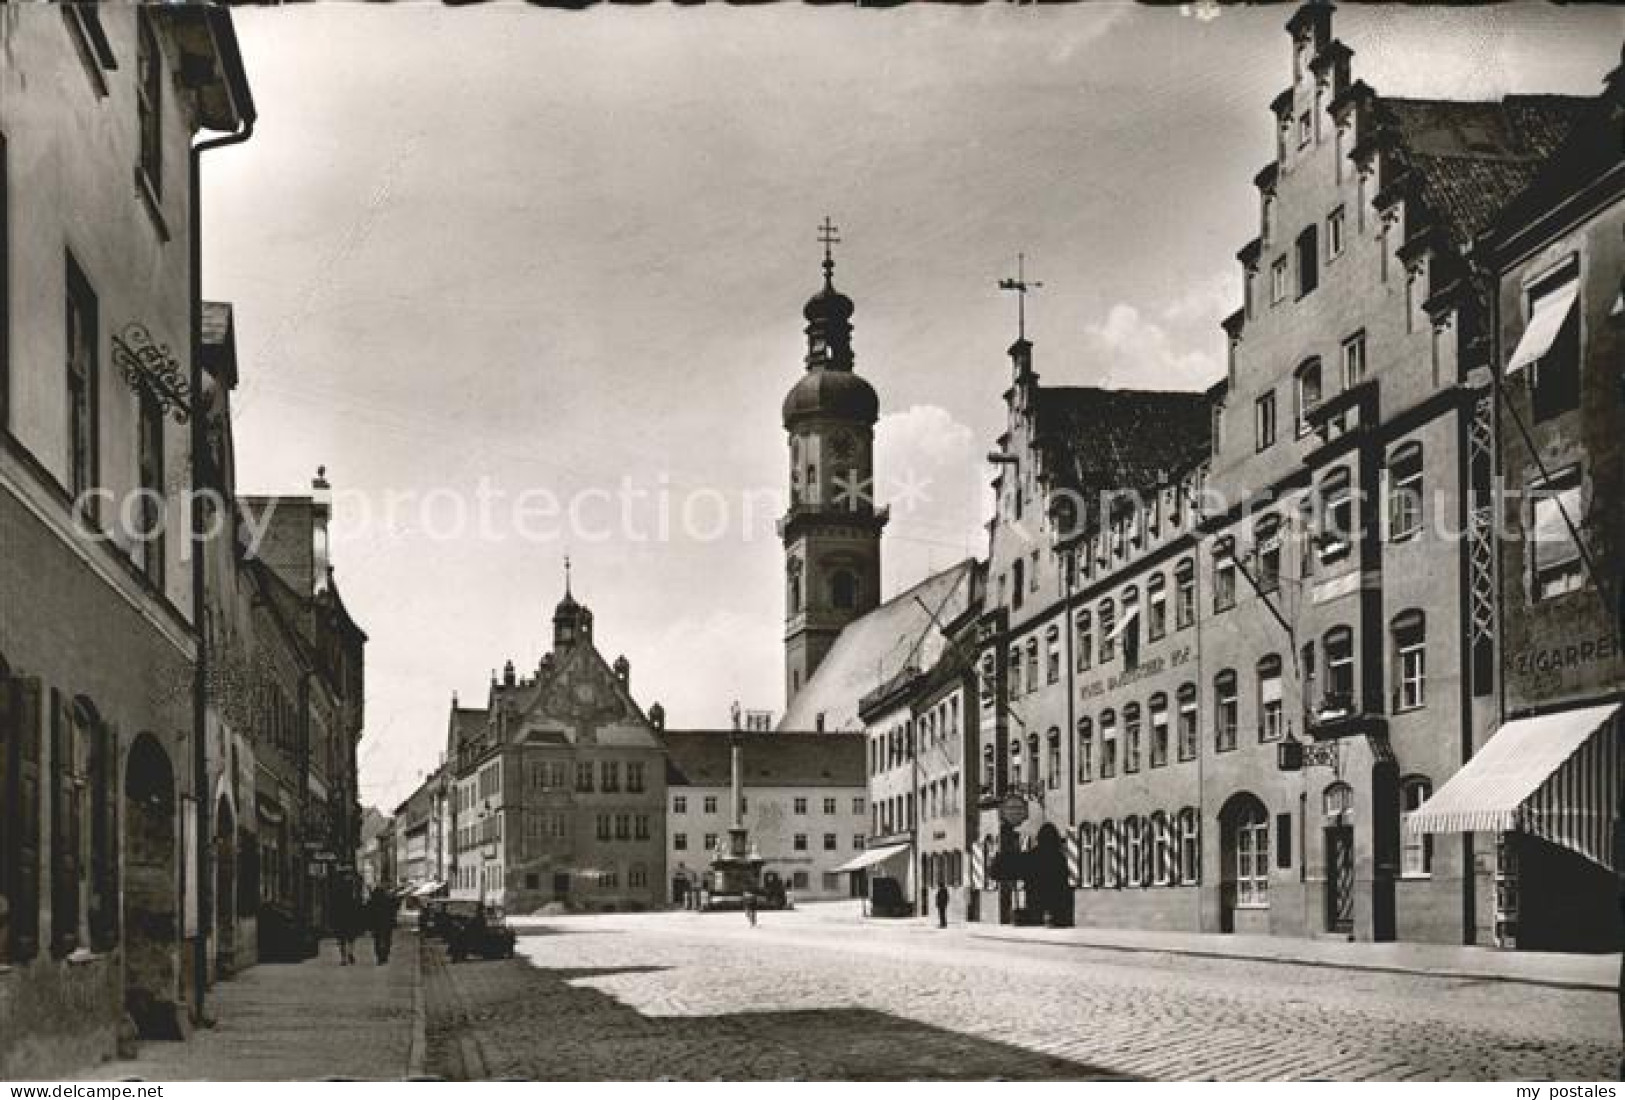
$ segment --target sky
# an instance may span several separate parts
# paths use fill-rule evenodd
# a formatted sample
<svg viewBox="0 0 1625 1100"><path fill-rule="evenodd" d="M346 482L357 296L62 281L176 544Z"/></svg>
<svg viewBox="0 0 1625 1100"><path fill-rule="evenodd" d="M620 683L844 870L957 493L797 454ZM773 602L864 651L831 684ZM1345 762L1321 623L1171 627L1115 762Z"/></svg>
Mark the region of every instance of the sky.
<svg viewBox="0 0 1625 1100"><path fill-rule="evenodd" d="M1001 429L1015 306L995 285L1027 255L1029 336L1045 383L1198 388L1220 375L1223 318L1240 303L1236 250L1256 233L1255 173L1274 155L1270 100L1291 81L1286 7L1207 12L1107 2L1066 6L916 6L877 11L804 6L606 7L571 13L516 5L331 4L233 10L260 118L251 142L204 158L205 295L235 303L241 382L235 398L239 482L243 492L304 493L319 465L334 487L333 557L340 591L369 635L367 725L360 751L363 801L390 812L439 761L452 696L482 706L491 674L511 658L524 673L545 653L569 555L575 595L594 610L600 649L629 658L634 696L665 705L672 728L726 725L731 704L782 711L783 556L771 524L788 476L780 403L803 369L802 304L820 285L818 223L838 224L836 284L853 299L857 368L879 391L876 496L894 511L882 553L888 594L985 548L987 453ZM1594 95L1619 59L1625 12L1510 4L1471 9L1343 6L1333 29L1354 51L1354 74L1385 94L1466 99L1536 91Z"/></svg>

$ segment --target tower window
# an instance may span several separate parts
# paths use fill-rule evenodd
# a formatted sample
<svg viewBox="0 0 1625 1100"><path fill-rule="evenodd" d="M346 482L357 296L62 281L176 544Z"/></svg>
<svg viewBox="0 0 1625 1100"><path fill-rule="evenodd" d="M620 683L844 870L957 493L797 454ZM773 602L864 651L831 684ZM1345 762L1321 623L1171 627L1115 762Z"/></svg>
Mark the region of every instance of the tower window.
<svg viewBox="0 0 1625 1100"><path fill-rule="evenodd" d="M843 569L835 572L831 580L831 598L834 608L842 610L851 610L856 608L858 600L858 584L856 576L849 571Z"/></svg>

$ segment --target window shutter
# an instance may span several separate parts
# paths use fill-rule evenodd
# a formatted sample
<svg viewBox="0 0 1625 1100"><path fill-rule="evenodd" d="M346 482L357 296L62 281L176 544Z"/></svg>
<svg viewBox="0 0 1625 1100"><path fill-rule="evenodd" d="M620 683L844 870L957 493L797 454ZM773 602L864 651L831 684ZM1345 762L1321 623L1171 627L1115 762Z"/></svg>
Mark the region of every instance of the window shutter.
<svg viewBox="0 0 1625 1100"><path fill-rule="evenodd" d="M40 872L40 747L42 692L39 680L9 680L11 730L16 735L6 746L10 762L8 780L11 785L5 792L7 804L16 807L15 834L5 838L9 849L8 886L11 928L11 960L22 963L36 957L39 944Z"/></svg>
<svg viewBox="0 0 1625 1100"><path fill-rule="evenodd" d="M95 920L92 927L93 949L110 951L118 944L120 925L120 842L119 813L122 786L119 773L120 739L116 726L103 725L95 732L98 757L95 773L94 796L97 800L94 810L96 827L93 837L93 852L96 863L93 890Z"/></svg>
<svg viewBox="0 0 1625 1100"><path fill-rule="evenodd" d="M78 947L79 834L73 755L75 725L72 703L53 688L52 697L52 826L51 849L52 930L51 951L55 957L67 956Z"/></svg>

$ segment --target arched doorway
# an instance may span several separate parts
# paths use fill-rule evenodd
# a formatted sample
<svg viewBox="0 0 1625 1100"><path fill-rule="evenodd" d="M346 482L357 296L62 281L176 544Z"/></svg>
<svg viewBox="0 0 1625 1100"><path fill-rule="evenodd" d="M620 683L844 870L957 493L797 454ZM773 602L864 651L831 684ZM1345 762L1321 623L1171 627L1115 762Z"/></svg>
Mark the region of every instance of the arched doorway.
<svg viewBox="0 0 1625 1100"><path fill-rule="evenodd" d="M218 803L215 824L215 950L216 954L215 973L217 979L228 977L236 970L237 921L236 916L236 876L237 862L235 821L230 804L223 794Z"/></svg>
<svg viewBox="0 0 1625 1100"><path fill-rule="evenodd" d="M1324 836L1326 931L1334 933L1353 933L1355 911L1355 892L1354 795L1350 785L1339 781L1327 786L1322 794L1322 809Z"/></svg>
<svg viewBox="0 0 1625 1100"><path fill-rule="evenodd" d="M1237 792L1220 809L1220 931L1225 932L1245 931L1250 932L1267 932L1268 887L1270 870L1268 812L1260 800L1249 792Z"/></svg>
<svg viewBox="0 0 1625 1100"><path fill-rule="evenodd" d="M178 899L176 805L173 770L167 753L152 734L142 734L132 743L126 769L125 802L127 845L125 893L126 927L125 1007L142 1038L181 1039L178 1008Z"/></svg>

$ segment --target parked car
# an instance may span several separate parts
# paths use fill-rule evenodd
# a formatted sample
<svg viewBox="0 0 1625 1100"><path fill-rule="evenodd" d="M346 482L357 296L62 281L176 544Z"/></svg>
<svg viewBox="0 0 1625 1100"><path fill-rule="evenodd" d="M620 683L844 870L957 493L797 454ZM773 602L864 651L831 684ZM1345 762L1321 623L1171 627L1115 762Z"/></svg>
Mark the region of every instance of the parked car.
<svg viewBox="0 0 1625 1100"><path fill-rule="evenodd" d="M474 903L475 912L471 919L453 922L445 936L451 961L458 962L475 955L488 959L512 958L515 952L516 934L508 924L502 911L496 907Z"/></svg>
<svg viewBox="0 0 1625 1100"><path fill-rule="evenodd" d="M419 914L419 928L423 935L447 939L453 927L472 920L480 907L480 903L474 900L435 898L426 900Z"/></svg>

